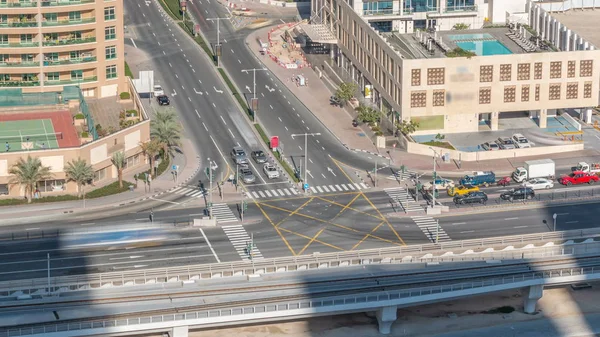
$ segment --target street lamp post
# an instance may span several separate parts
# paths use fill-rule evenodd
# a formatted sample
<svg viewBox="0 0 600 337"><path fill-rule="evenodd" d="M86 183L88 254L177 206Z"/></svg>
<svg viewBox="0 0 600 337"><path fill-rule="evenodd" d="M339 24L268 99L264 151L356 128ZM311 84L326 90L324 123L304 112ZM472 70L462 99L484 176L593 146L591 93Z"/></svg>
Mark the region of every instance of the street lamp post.
<svg viewBox="0 0 600 337"><path fill-rule="evenodd" d="M212 166L210 158L206 158L208 159L209 173L209 219L213 220L212 208L213 204L212 199L212 185L213 181L212 172Z"/></svg>
<svg viewBox="0 0 600 337"><path fill-rule="evenodd" d="M308 159L307 144L307 140L309 136L319 136L322 134L320 133L304 133L302 134L292 134L291 136L293 140L295 138L293 137L301 136L305 138L305 148L304 146L305 152L305 157L304 176L304 185L308 186L307 173L308 173L307 166ZM305 188L305 193L307 193L309 188Z"/></svg>
<svg viewBox="0 0 600 337"><path fill-rule="evenodd" d="M220 44L220 20L230 20L230 18L226 17L218 17L216 18L207 18L206 20L212 21L216 21L217 23L217 43L215 47L215 53L214 53L217 59L217 68L219 65L220 55L220 48L219 50Z"/></svg>
<svg viewBox="0 0 600 337"><path fill-rule="evenodd" d="M240 71L247 73L251 71L253 72L253 98L254 102L257 99L256 94L256 71L268 71L268 69L266 68L254 68L250 69L244 69ZM258 122L257 111L257 104L255 107L252 103L251 105L254 115L254 119L257 124Z"/></svg>
<svg viewBox="0 0 600 337"><path fill-rule="evenodd" d="M559 214L555 213L553 215L553 231L556 232L557 217L558 215Z"/></svg>
<svg viewBox="0 0 600 337"><path fill-rule="evenodd" d="M434 152L433 159L433 179L432 184L433 182L432 191L432 208L435 208L435 202L436 182L436 161L435 161L437 153L432 147L428 147Z"/></svg>

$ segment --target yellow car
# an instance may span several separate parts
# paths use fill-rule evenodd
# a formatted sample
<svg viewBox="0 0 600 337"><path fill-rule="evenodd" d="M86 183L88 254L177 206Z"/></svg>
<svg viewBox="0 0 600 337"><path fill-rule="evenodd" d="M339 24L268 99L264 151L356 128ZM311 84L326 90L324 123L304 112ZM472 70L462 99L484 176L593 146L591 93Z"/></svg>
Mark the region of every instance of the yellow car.
<svg viewBox="0 0 600 337"><path fill-rule="evenodd" d="M465 195L471 192L475 192L480 190L479 187L475 186L467 185L459 185L461 186L453 187L449 187L447 190L448 195L451 196L461 195Z"/></svg>

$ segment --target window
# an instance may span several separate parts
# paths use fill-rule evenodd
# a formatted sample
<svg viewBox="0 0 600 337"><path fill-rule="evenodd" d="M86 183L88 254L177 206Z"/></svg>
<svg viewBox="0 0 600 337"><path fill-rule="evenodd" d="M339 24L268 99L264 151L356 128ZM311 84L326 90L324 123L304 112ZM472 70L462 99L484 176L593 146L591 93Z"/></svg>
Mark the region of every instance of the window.
<svg viewBox="0 0 600 337"><path fill-rule="evenodd" d="M108 7L104 9L104 17L105 21L114 20L115 20L115 7Z"/></svg>
<svg viewBox="0 0 600 337"><path fill-rule="evenodd" d="M70 54L70 59L74 59L77 60L81 58L81 52L79 51L71 51Z"/></svg>
<svg viewBox="0 0 600 337"><path fill-rule="evenodd" d="M553 79L557 78L561 78L562 74L562 62L560 61L550 62L550 78Z"/></svg>
<svg viewBox="0 0 600 337"><path fill-rule="evenodd" d="M51 180L41 181L37 183L37 190L38 188L40 192L46 192L61 191L65 190L65 181L64 179L60 179L58 180Z"/></svg>
<svg viewBox="0 0 600 337"><path fill-rule="evenodd" d="M32 43L33 36L31 35L33 34L22 34L20 35L21 43Z"/></svg>
<svg viewBox="0 0 600 337"><path fill-rule="evenodd" d="M116 65L111 65L106 67L106 79L112 79L117 77L117 69Z"/></svg>
<svg viewBox="0 0 600 337"><path fill-rule="evenodd" d="M81 70L72 70L71 73L71 80L79 80L83 79L83 71Z"/></svg>
<svg viewBox="0 0 600 337"><path fill-rule="evenodd" d="M125 169L128 168L138 165L140 162L140 154L136 154L136 155L126 158L125 166L124 167Z"/></svg>
<svg viewBox="0 0 600 337"><path fill-rule="evenodd" d="M21 79L24 82L32 82L37 81L36 75L31 73L29 74L22 74Z"/></svg>
<svg viewBox="0 0 600 337"><path fill-rule="evenodd" d="M32 54L22 54L21 57L21 62L24 63L33 63L34 61L35 56Z"/></svg>
<svg viewBox="0 0 600 337"><path fill-rule="evenodd" d="M106 58L107 60L111 59L115 59L116 57L116 46L107 46L109 47L105 47L105 52Z"/></svg>
<svg viewBox="0 0 600 337"><path fill-rule="evenodd" d="M0 37L0 45L8 45L8 35L6 34L1 34Z"/></svg>
<svg viewBox="0 0 600 337"><path fill-rule="evenodd" d="M479 89L479 104L490 104L491 102L491 87L483 87Z"/></svg>
<svg viewBox="0 0 600 337"><path fill-rule="evenodd" d="M10 75L11 74L0 74L0 82L10 81L11 80Z"/></svg>
<svg viewBox="0 0 600 337"><path fill-rule="evenodd" d="M4 14L0 15L0 23L2 24L6 24L8 22L8 18L7 14Z"/></svg>
<svg viewBox="0 0 600 337"><path fill-rule="evenodd" d="M46 74L46 81L58 81L60 80L60 76L59 72L51 72Z"/></svg>
<svg viewBox="0 0 600 337"><path fill-rule="evenodd" d="M426 100L427 92L425 91L414 91L412 92L411 93L411 108L426 107Z"/></svg>
<svg viewBox="0 0 600 337"><path fill-rule="evenodd" d="M44 55L45 61L58 61L58 53L48 53Z"/></svg>
<svg viewBox="0 0 600 337"><path fill-rule="evenodd" d="M107 40L111 40L116 38L116 31L115 26L105 27L105 39Z"/></svg>
<svg viewBox="0 0 600 337"><path fill-rule="evenodd" d="M560 100L561 96L561 85L560 83L556 83L554 84L550 84L549 89L549 100Z"/></svg>
<svg viewBox="0 0 600 337"><path fill-rule="evenodd" d="M75 31L70 34L70 39L80 39L82 38L82 34L81 31Z"/></svg>
<svg viewBox="0 0 600 337"><path fill-rule="evenodd" d="M75 11L73 12L69 12L69 21L74 21L76 22L81 21L81 12L79 11Z"/></svg>
<svg viewBox="0 0 600 337"><path fill-rule="evenodd" d="M421 70L419 69L412 69L411 74L411 85L414 86L420 86L421 84Z"/></svg>
<svg viewBox="0 0 600 337"><path fill-rule="evenodd" d="M57 17L57 13L47 13L43 15L46 22L54 23L58 21Z"/></svg>
<svg viewBox="0 0 600 337"><path fill-rule="evenodd" d="M94 173L94 175L93 182L98 182L105 179L106 177L106 173L108 168L104 168L104 169L99 170Z"/></svg>
<svg viewBox="0 0 600 337"><path fill-rule="evenodd" d="M500 66L500 81L511 81L511 77L512 65L510 64L503 64L501 65Z"/></svg>
<svg viewBox="0 0 600 337"><path fill-rule="evenodd" d="M445 68L428 68L427 73L427 84L430 85L443 85L445 81Z"/></svg>
<svg viewBox="0 0 600 337"><path fill-rule="evenodd" d="M0 54L0 62L4 62L2 63L9 61L9 54Z"/></svg>
<svg viewBox="0 0 600 337"><path fill-rule="evenodd" d="M580 77L591 77L593 73L593 60L584 60L580 61Z"/></svg>
<svg viewBox="0 0 600 337"><path fill-rule="evenodd" d="M493 78L493 65L484 65L480 66L480 82L492 82Z"/></svg>

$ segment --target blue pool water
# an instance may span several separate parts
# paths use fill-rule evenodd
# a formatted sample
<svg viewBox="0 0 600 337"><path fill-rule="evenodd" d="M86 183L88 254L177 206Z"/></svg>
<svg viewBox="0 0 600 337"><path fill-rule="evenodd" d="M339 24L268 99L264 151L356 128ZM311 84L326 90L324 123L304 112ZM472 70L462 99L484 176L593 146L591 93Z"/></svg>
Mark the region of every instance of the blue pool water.
<svg viewBox="0 0 600 337"><path fill-rule="evenodd" d="M456 45L464 50L472 51L473 52L480 56L494 55L498 55L513 54L510 50L497 40L490 41L483 41L465 42L467 41L460 42L456 42Z"/></svg>
<svg viewBox="0 0 600 337"><path fill-rule="evenodd" d="M493 35L486 33L482 33L480 34L469 34L449 35L448 38L452 41L457 41L472 40L489 39L493 39Z"/></svg>

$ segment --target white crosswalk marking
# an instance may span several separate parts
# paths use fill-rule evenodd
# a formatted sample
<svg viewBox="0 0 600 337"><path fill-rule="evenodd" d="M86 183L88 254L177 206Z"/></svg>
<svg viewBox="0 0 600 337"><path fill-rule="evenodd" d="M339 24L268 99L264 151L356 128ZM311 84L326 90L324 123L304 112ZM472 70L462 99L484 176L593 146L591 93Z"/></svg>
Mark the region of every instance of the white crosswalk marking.
<svg viewBox="0 0 600 337"><path fill-rule="evenodd" d="M326 186L322 186L322 187L325 191L326 192L330 192L329 188Z"/></svg>
<svg viewBox="0 0 600 337"><path fill-rule="evenodd" d="M395 172L395 174L387 176L386 179L391 180L395 180L402 181L412 178L410 177L416 174L416 172L410 170L406 170L404 173L400 171Z"/></svg>
<svg viewBox="0 0 600 337"><path fill-rule="evenodd" d="M352 185L354 184L348 184L348 186L351 190L355 191L353 190L356 190L354 186Z"/></svg>
<svg viewBox="0 0 600 337"><path fill-rule="evenodd" d="M299 192L295 189L292 188L289 190L293 193L291 194L297 195L298 193Z"/></svg>
<svg viewBox="0 0 600 337"><path fill-rule="evenodd" d="M314 186L311 186L310 188L313 193L317 193L317 191Z"/></svg>
<svg viewBox="0 0 600 337"><path fill-rule="evenodd" d="M427 216L411 216L411 218L426 236L430 241L435 243L437 237L437 242L451 241L451 239L441 226L439 226L437 221L431 217Z"/></svg>
<svg viewBox="0 0 600 337"><path fill-rule="evenodd" d="M333 192L335 192L336 191L333 185L328 185L329 189Z"/></svg>
<svg viewBox="0 0 600 337"><path fill-rule="evenodd" d="M367 187L369 186L364 183L360 183L361 186L365 189L369 188Z"/></svg>
<svg viewBox="0 0 600 337"><path fill-rule="evenodd" d="M359 184L355 183L354 184L358 190L361 190L361 186Z"/></svg>
<svg viewBox="0 0 600 337"><path fill-rule="evenodd" d="M323 189L320 188L322 187L318 186L316 187L319 193L323 193L324 192Z"/></svg>
<svg viewBox="0 0 600 337"><path fill-rule="evenodd" d="M225 226L221 227L240 257L244 260L250 260L250 258L246 251L247 247L251 242L251 238L243 227L242 225L232 225L230 226ZM260 259L264 258L259 250L255 244L252 249L252 255L253 259Z"/></svg>
<svg viewBox="0 0 600 337"><path fill-rule="evenodd" d="M277 192L281 195L279 196L284 196L284 194L282 190L281 189L277 189Z"/></svg>
<svg viewBox="0 0 600 337"><path fill-rule="evenodd" d="M349 190L344 183L343 185L341 185L344 190L344 191L348 191Z"/></svg>
<svg viewBox="0 0 600 337"><path fill-rule="evenodd" d="M193 190L189 188L184 188L180 190L177 190L175 193L182 195L184 195L189 192Z"/></svg>
<svg viewBox="0 0 600 337"><path fill-rule="evenodd" d="M288 189L283 189L283 190L289 197L291 194Z"/></svg>
<svg viewBox="0 0 600 337"><path fill-rule="evenodd" d="M338 190L339 191L343 191L341 187L339 185L335 185L335 186Z"/></svg>
<svg viewBox="0 0 600 337"><path fill-rule="evenodd" d="M238 221L237 217L235 216L227 204L221 203L216 203L218 204L213 204L212 208L212 212L213 216L217 219L217 223L223 223L234 222Z"/></svg>
<svg viewBox="0 0 600 337"><path fill-rule="evenodd" d="M264 191L265 193L268 197L272 197L271 193L267 190Z"/></svg>
<svg viewBox="0 0 600 337"><path fill-rule="evenodd" d="M401 204L402 208L407 212L424 212L424 208L417 203L412 196L408 194L408 192L405 188L401 187L395 187L393 188L385 188L384 190L392 200Z"/></svg>
<svg viewBox="0 0 600 337"><path fill-rule="evenodd" d="M252 192L253 197L255 198L259 198L259 196L257 192Z"/></svg>
<svg viewBox="0 0 600 337"><path fill-rule="evenodd" d="M198 197L203 195L205 193L202 191L198 191L196 192L191 194L190 196L193 197Z"/></svg>
<svg viewBox="0 0 600 337"><path fill-rule="evenodd" d="M265 195L263 192L264 191L258 191L258 195L259 193L260 197L263 197L264 199Z"/></svg>

